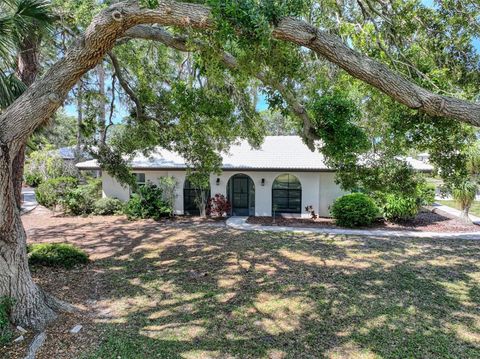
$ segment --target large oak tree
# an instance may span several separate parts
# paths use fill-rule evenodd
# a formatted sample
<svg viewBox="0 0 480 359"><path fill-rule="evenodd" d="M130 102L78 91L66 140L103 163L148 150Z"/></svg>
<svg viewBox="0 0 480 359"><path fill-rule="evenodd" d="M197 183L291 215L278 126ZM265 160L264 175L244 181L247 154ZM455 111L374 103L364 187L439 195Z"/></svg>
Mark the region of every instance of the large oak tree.
<svg viewBox="0 0 480 359"><path fill-rule="evenodd" d="M28 90L0 115L0 296L12 297L15 301L11 316L15 323L39 328L55 317L56 310L62 307L60 302L43 292L32 280L28 266L26 250L26 235L21 222L19 210L15 203L13 166L16 158L30 135L50 118L63 103L72 88L86 72L94 68L122 38L141 38L159 41L182 50L188 45L182 40L169 37L159 26L169 26L216 33L217 24L210 8L204 5L160 0L154 8L143 8L133 0L114 4L98 14L85 31L66 52L65 56L52 65L42 78L35 80ZM408 107L439 118L446 117L476 126L480 126L480 105L456 98L438 94L420 86L383 64L350 48L337 37L298 18L284 17L274 21L271 35L274 39L287 42L310 49L319 56L338 66L354 77L376 88L396 101ZM254 72L253 76L279 91L308 128L309 120L301 102L280 82L261 72ZM220 56L227 67L236 67L235 58L225 52ZM188 46L201 48L204 43L190 41Z"/></svg>

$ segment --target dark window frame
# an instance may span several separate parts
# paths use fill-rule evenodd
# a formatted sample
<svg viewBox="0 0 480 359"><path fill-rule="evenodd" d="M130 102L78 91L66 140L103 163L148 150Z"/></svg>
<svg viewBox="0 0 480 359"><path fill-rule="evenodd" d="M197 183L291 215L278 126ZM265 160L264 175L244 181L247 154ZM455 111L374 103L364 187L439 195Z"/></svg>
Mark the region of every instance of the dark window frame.
<svg viewBox="0 0 480 359"><path fill-rule="evenodd" d="M283 174L276 177L272 185L272 215L275 211L275 215L278 213L287 213L298 214L302 212L302 186L300 181L297 176L290 174ZM288 175L288 181L286 187L279 188L275 188L276 183L280 177L285 176L283 175ZM278 208L274 211L275 203L279 199L286 200L287 204L286 208ZM292 183L299 184L299 188L290 188ZM297 202L299 199L299 205L291 205L290 202ZM296 181L290 181L292 176ZM279 195L280 193L285 195Z"/></svg>
<svg viewBox="0 0 480 359"><path fill-rule="evenodd" d="M200 215L200 210L195 202L195 200L199 195L202 190L193 186L191 182L187 178L184 182L183 191L183 210L185 215ZM211 197L211 189L209 184L208 189L204 189L207 191L207 198Z"/></svg>
<svg viewBox="0 0 480 359"><path fill-rule="evenodd" d="M135 180L138 187L145 186L147 182L146 180L146 176L145 172L133 172L131 173L135 176ZM130 196L136 192L134 189L130 188ZM143 181L139 181L139 176L143 176Z"/></svg>

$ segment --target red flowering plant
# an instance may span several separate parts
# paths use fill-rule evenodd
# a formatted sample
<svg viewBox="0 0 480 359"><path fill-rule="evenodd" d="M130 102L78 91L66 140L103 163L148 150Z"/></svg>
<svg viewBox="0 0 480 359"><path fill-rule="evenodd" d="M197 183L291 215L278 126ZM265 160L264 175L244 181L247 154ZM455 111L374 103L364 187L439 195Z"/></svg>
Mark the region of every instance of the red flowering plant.
<svg viewBox="0 0 480 359"><path fill-rule="evenodd" d="M231 210L231 205L224 195L220 194L215 194L214 196L209 198L208 200L207 209L207 214L211 216L222 217L229 215Z"/></svg>

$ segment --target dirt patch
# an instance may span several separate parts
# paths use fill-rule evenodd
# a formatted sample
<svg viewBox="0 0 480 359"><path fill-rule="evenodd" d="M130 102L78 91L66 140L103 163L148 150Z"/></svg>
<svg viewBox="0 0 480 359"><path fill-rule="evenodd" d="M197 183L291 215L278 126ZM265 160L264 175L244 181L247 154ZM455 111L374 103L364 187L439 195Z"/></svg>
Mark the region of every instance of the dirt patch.
<svg viewBox="0 0 480 359"><path fill-rule="evenodd" d="M467 225L455 218L451 218L435 213L428 211L421 211L414 219L402 222L390 222L382 220L375 223L370 227L363 229L379 229L384 230L407 231L434 232L445 233L472 232L480 231L480 225ZM247 223L259 225L272 226L302 227L313 228L344 228L335 225L334 219L325 217L321 217L316 219L302 218L276 217L275 220L271 217L248 217Z"/></svg>

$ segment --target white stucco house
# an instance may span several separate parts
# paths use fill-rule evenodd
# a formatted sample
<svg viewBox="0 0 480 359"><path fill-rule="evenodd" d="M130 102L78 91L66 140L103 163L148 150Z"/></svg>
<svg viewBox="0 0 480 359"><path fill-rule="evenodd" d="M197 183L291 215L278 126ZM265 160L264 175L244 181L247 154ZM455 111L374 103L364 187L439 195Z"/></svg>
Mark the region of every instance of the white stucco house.
<svg viewBox="0 0 480 359"><path fill-rule="evenodd" d="M272 216L273 212L297 216L310 216L304 207L311 206L320 216L329 216L329 207L337 197L345 193L335 182L335 173L325 165L323 157L320 153L310 151L298 136L267 136L260 149L253 149L245 140L231 147L228 153L222 154L223 159L222 174L210 176L210 194L225 194L232 206L232 215ZM157 183L160 176L173 176L177 182L177 192L175 204L175 214L194 214L198 211L194 200L195 192L186 177L186 165L184 159L176 153L161 149L150 157L138 156L130 163L140 185L149 182ZM116 198L127 201L132 193L128 187L123 186L107 173L102 171L102 180L103 196ZM427 172L432 170L431 166L413 158L406 159L416 170ZM79 170L100 170L95 160L77 163Z"/></svg>

